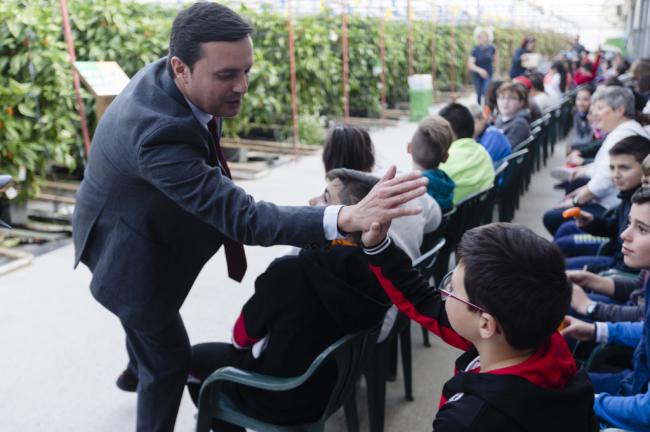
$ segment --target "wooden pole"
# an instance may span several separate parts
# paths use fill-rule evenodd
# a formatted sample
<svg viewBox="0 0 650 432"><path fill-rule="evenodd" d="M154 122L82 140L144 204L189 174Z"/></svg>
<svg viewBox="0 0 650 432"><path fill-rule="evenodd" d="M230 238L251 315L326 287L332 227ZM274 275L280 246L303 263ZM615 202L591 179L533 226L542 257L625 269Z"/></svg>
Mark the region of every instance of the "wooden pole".
<svg viewBox="0 0 650 432"><path fill-rule="evenodd" d="M347 25L347 0L341 0L342 8L342 35L343 79L343 95L344 121L349 122L349 97L348 93L349 89L349 83L348 48Z"/></svg>
<svg viewBox="0 0 650 432"><path fill-rule="evenodd" d="M434 99L435 97L436 69L436 19L435 4L432 4L432 33L431 42L432 64L431 74L432 80L432 92Z"/></svg>
<svg viewBox="0 0 650 432"><path fill-rule="evenodd" d="M387 107L387 97L386 76L385 67L386 69L385 54L385 17L382 16L380 23L380 54L381 70L380 74L381 86L381 98L382 114L382 118L384 118Z"/></svg>
<svg viewBox="0 0 650 432"><path fill-rule="evenodd" d="M455 30L455 25L451 22L449 27L450 43L450 89L452 93L452 98L456 97L455 96L456 86L456 74L455 59L456 53Z"/></svg>
<svg viewBox="0 0 650 432"><path fill-rule="evenodd" d="M287 4L288 6L288 32L289 44L290 66L291 105L292 107L293 135L294 157L298 159L299 137L299 122L297 98L297 85L295 59L295 44L294 31L292 21L292 0L288 0Z"/></svg>
<svg viewBox="0 0 650 432"><path fill-rule="evenodd" d="M87 158L89 156L90 148L90 140L85 111L85 107L81 96L79 75L74 66L75 58L76 60L74 45L69 18L68 9L66 0L60 0L60 4L64 29L64 38L67 45L72 72L75 95L77 107L80 117L82 135L86 156Z"/></svg>
<svg viewBox="0 0 650 432"><path fill-rule="evenodd" d="M407 38L408 74L409 76L414 74L413 55L413 32L412 13L412 9L411 0L408 0L407 5L407 27L408 29Z"/></svg>

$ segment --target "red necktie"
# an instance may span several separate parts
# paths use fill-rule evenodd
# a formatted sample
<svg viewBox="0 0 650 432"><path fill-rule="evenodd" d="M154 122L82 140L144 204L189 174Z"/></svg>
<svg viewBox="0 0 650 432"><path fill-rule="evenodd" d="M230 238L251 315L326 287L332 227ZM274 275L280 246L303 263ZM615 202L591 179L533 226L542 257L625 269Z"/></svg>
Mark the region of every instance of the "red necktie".
<svg viewBox="0 0 650 432"><path fill-rule="evenodd" d="M243 245L239 242L225 236L223 244L225 251L229 277L234 280L241 282L247 269L247 263ZM215 148L219 162L225 174L228 178L232 178L225 158L220 145L220 139L219 120L214 116L208 124L208 128L214 139L215 144Z"/></svg>

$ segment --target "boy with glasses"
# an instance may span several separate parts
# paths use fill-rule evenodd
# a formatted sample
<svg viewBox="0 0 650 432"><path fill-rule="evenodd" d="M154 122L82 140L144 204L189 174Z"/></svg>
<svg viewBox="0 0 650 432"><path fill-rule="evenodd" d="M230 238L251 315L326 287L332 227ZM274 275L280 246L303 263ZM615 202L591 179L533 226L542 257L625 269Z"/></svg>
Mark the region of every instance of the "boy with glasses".
<svg viewBox="0 0 650 432"><path fill-rule="evenodd" d="M433 427L436 432L453 431L545 431L556 430L589 431L597 430L593 408L593 389L584 372L579 372L565 341L556 330L568 309L571 296L571 287L566 278L562 256L554 245L520 225L498 223L475 228L464 234L457 251L458 267L444 278L438 290L432 289L419 273L411 268L409 260L386 236L387 227L375 224L361 236L365 251L369 258L370 267L393 303L405 314L439 336L446 342L467 352L458 358L455 365L456 375L445 384Z"/></svg>

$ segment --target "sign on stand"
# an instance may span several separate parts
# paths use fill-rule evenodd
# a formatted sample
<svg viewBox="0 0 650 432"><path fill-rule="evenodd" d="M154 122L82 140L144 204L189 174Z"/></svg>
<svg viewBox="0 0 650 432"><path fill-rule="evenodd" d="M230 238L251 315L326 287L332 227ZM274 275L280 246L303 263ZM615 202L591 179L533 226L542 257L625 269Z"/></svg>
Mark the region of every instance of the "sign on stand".
<svg viewBox="0 0 650 432"><path fill-rule="evenodd" d="M98 62L80 61L75 61L74 66L81 78L85 86L88 88L95 98L96 104L96 115L98 121L114 98L124 89L129 82L129 78L119 65L113 61L102 61Z"/></svg>

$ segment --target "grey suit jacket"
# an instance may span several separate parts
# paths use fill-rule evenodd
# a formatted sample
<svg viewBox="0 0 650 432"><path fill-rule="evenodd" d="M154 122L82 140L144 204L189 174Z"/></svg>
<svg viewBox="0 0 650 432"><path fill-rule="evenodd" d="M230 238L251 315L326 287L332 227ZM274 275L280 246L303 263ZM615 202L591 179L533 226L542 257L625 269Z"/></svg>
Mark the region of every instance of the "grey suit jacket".
<svg viewBox="0 0 650 432"><path fill-rule="evenodd" d="M77 202L73 220L73 237L75 249L75 268L81 260L93 271L91 290L95 298L131 328L150 330L162 329L177 313L198 274L206 262L218 249L226 236L251 245L285 244L300 246L324 243L323 209L306 207L280 207L266 202L256 202L221 173L212 136L196 119L189 106L169 75L164 58L142 69L108 108L96 129L84 178L77 195Z"/></svg>

